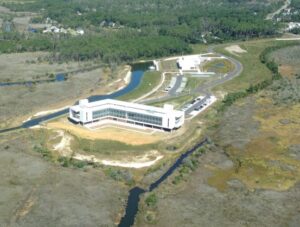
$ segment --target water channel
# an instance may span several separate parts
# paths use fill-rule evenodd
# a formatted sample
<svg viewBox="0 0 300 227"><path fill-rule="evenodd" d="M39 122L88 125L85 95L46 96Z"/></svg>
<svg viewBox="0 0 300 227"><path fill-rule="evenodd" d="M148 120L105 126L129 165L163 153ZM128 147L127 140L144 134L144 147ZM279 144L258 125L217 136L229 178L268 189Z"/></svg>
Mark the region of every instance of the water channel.
<svg viewBox="0 0 300 227"><path fill-rule="evenodd" d="M143 189L139 187L135 187L130 190L125 211L125 214L122 218L119 224L119 227L128 227L133 225L136 215L138 211L138 207L140 199L140 195L144 194L146 192L150 192L157 188L160 184L164 181L182 164L183 160L207 142L207 138L197 144L189 150L182 154L168 170L157 180L151 184L147 190ZM113 93L106 95L96 95L88 97L89 101L97 101L110 98L111 99L117 98L130 92L137 88L141 81L143 77L145 71L147 71L152 64L152 62L145 62L132 65L132 73L130 83L125 87ZM24 122L21 126L5 129L0 130L0 133L11 131L22 128L29 128L37 125L41 123L52 119L68 113L68 108L67 108L60 111L39 117ZM58 81L63 81L66 79L59 77ZM1 86L12 86L2 84ZM23 83L24 84L16 84L19 85L27 85Z"/></svg>
<svg viewBox="0 0 300 227"><path fill-rule="evenodd" d="M143 77L145 71L147 71L152 64L152 62L145 62L143 63L137 63L132 65L132 70L131 79L128 85L125 87L117 91L107 95L96 95L88 97L89 101L97 101L105 99L114 99L121 96L126 94L132 91L139 86L140 83ZM11 131L22 128L29 128L37 125L41 123L52 119L68 113L68 108L56 112L29 120L25 122L21 125L17 127L5 129L0 129L0 133Z"/></svg>
<svg viewBox="0 0 300 227"><path fill-rule="evenodd" d="M67 76L65 74L61 73L58 74L54 77L56 78L51 79L37 80L18 82L0 82L0 87L9 86L29 86L29 87L35 84L39 84L55 82L62 82L67 80Z"/></svg>
<svg viewBox="0 0 300 227"><path fill-rule="evenodd" d="M201 147L206 143L207 143L207 139L204 139L204 140L200 142L190 149L181 155L169 169L157 180L150 185L148 190L143 189L139 187L135 187L130 190L125 211L125 215L122 218L118 226L121 227L129 227L133 225L134 223L135 218L138 211L138 205L140 200L140 196L146 192L150 192L157 188L160 184L164 181L182 164L183 160L194 152Z"/></svg>

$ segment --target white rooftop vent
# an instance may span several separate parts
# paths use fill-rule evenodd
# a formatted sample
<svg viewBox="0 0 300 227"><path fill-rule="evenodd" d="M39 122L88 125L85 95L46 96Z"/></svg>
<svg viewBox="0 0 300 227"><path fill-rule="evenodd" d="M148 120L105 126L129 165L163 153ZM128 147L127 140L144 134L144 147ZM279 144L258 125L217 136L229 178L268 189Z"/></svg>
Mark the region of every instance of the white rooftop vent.
<svg viewBox="0 0 300 227"><path fill-rule="evenodd" d="M83 99L79 101L79 105L80 107L84 107L85 105L89 103L88 99Z"/></svg>

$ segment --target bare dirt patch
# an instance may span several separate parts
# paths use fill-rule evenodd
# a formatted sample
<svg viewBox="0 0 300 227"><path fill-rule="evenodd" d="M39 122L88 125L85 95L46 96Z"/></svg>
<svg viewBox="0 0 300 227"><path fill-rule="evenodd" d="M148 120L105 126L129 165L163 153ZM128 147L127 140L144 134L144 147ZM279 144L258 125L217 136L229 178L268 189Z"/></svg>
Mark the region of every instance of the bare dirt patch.
<svg viewBox="0 0 300 227"><path fill-rule="evenodd" d="M122 157L118 156L112 159L106 155L92 154L94 155L87 154L83 154L76 152L71 149L71 144L73 137L62 130L56 130L57 135L51 139L51 141L57 138L61 140L53 145L53 150L58 152L59 156L64 157L70 158L81 161L86 161L94 163L98 163L109 166L114 166L128 168L135 168L137 169L151 166L164 157L159 152L155 150L144 152L140 152L140 155L127 155L126 157L122 156Z"/></svg>
<svg viewBox="0 0 300 227"><path fill-rule="evenodd" d="M279 71L282 76L287 76L285 77L291 78L295 75L296 71L295 73L295 68L293 66L287 65L283 65L279 67Z"/></svg>
<svg viewBox="0 0 300 227"><path fill-rule="evenodd" d="M247 51L243 49L238 45L232 45L227 47L226 46L225 50L234 55L238 55L237 56L240 54L247 53Z"/></svg>
<svg viewBox="0 0 300 227"><path fill-rule="evenodd" d="M73 152L72 152L71 148L71 144L72 138L71 136L63 132L65 131L61 130L58 130L57 133L58 133L57 137L61 137L61 141L53 146L53 148L54 150L59 152L59 155L65 157L71 157Z"/></svg>
<svg viewBox="0 0 300 227"><path fill-rule="evenodd" d="M128 157L130 156L120 158L118 159L110 160L112 159L100 159L98 158L94 155L87 155L76 153L72 158L77 159L75 160L87 161L95 163L100 163L104 165L128 168L136 168L136 169L148 167L153 165L164 157L164 156L159 153L160 152L153 150L155 151L150 151L142 155L134 156Z"/></svg>
<svg viewBox="0 0 300 227"><path fill-rule="evenodd" d="M123 127L109 127L109 126L102 128L95 129L91 130L81 126L73 124L64 119L57 121L47 123L47 127L51 129L62 129L82 138L91 139L93 140L98 139L109 140L113 140L121 142L132 145L141 145L154 143L159 141L163 139L162 135L165 133L157 132L153 134L145 132L134 129Z"/></svg>

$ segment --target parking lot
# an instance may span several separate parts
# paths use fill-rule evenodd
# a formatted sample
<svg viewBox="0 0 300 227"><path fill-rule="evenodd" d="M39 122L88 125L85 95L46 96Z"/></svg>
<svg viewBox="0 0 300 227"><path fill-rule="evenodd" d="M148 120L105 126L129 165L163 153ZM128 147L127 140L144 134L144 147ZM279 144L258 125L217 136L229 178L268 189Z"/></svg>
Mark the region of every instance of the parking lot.
<svg viewBox="0 0 300 227"><path fill-rule="evenodd" d="M216 97L209 94L208 94L204 96L200 96L194 99L189 103L184 106L181 110L184 111L186 116L190 115L194 116L196 115L205 109L209 106L214 102L216 101Z"/></svg>

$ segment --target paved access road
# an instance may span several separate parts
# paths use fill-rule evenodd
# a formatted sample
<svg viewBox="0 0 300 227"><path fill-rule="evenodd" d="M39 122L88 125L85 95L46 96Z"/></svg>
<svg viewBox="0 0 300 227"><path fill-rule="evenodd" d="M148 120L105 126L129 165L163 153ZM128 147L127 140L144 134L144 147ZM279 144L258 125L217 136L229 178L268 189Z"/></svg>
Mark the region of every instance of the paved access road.
<svg viewBox="0 0 300 227"><path fill-rule="evenodd" d="M211 90L215 87L224 83L240 75L243 70L243 66L239 61L235 59L215 52L214 50L214 46L209 46L208 48L208 52L211 53L217 54L220 56L224 57L231 62L234 66L234 70L212 81L210 81L201 85L195 89L189 92L189 94L203 94L206 98L212 95ZM141 103L147 104L155 102L168 101L166 100L186 95L187 93L180 94L172 93L169 92L166 96L159 98L150 99L142 101ZM186 113L190 113L192 110L192 108L195 108L195 104L185 111Z"/></svg>
<svg viewBox="0 0 300 227"><path fill-rule="evenodd" d="M195 93L206 93L204 94L210 93L211 89L228 81L240 75L243 70L243 66L240 62L233 58L225 56L220 54L220 56L222 56L224 57L231 62L234 66L234 70L226 74L222 77L212 81L205 83L194 90L192 91ZM211 52L214 53L212 48L210 48Z"/></svg>
<svg viewBox="0 0 300 227"><path fill-rule="evenodd" d="M168 93L170 96L174 96L175 95L177 90L181 85L183 77L182 73L181 75L177 76L176 75L176 80L175 84L168 92Z"/></svg>

